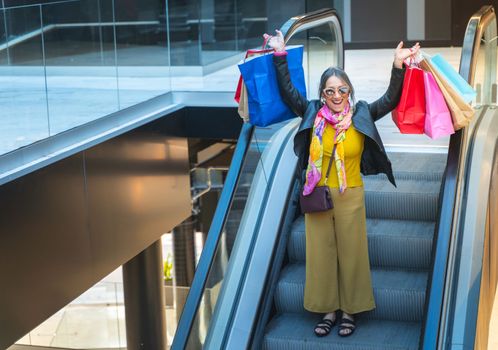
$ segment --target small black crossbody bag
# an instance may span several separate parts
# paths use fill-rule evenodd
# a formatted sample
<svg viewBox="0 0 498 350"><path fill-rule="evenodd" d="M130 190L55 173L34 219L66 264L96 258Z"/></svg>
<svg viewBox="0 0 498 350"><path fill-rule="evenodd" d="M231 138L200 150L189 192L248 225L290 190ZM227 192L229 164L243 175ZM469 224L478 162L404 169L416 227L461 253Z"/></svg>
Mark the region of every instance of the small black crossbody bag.
<svg viewBox="0 0 498 350"><path fill-rule="evenodd" d="M328 166L325 179L325 186L316 186L312 192L308 195L303 195L302 191L301 189L299 201L302 213L308 213L319 212L329 210L333 208L333 204L331 192L329 187L327 184L328 179L332 163L334 162L334 157L336 149L337 144L334 143L334 147Z"/></svg>

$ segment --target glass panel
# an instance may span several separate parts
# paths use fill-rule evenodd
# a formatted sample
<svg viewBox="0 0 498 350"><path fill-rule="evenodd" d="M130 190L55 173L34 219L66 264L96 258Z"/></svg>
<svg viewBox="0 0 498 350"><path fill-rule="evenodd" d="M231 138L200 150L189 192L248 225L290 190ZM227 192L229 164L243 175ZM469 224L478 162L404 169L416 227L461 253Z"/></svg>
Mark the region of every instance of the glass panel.
<svg viewBox="0 0 498 350"><path fill-rule="evenodd" d="M131 2L124 0L115 0L115 10L118 73L120 98L120 109L124 108L170 91L169 64L166 25L166 2L162 0L156 0L144 2Z"/></svg>
<svg viewBox="0 0 498 350"><path fill-rule="evenodd" d="M318 91L321 74L329 67L338 65L337 59L338 55L337 49L337 45L334 31L329 24L326 24L309 30L308 29L305 43L306 47L305 53L307 53L303 58L303 65L305 68L305 76L307 77L308 99L318 99L319 97ZM294 38L293 38L290 44L294 43Z"/></svg>
<svg viewBox="0 0 498 350"><path fill-rule="evenodd" d="M199 5L199 0L191 0L187 1L181 0L173 0L168 1L169 11L169 24L171 52L171 66L195 66L201 64L199 37L200 16L198 11ZM178 70L178 74L184 74L190 72L187 70L172 69L172 73Z"/></svg>
<svg viewBox="0 0 498 350"><path fill-rule="evenodd" d="M106 15L112 7L111 0L83 0L70 2L49 4L43 6L43 19L45 30L44 36L47 71L47 82L51 135L109 114L118 110L117 82L115 64L114 43L112 22Z"/></svg>
<svg viewBox="0 0 498 350"><path fill-rule="evenodd" d="M201 1L200 5L201 19L200 23L202 59L202 66L211 64L221 59L237 54L237 37L242 36L241 27L238 23L240 19L240 14L237 10L235 1L231 0L215 1L211 0Z"/></svg>
<svg viewBox="0 0 498 350"><path fill-rule="evenodd" d="M206 286L188 341L188 349L201 349L204 343L207 334L211 319L222 285L237 234L239 229L240 221L244 211L248 197L250 187L253 181L255 172L264 150L268 144L271 138L286 122L275 124L265 128L256 128L250 143L250 147L242 166L240 176L227 217L216 251L214 261L207 278ZM264 173L269 174L272 169L265 169Z"/></svg>
<svg viewBox="0 0 498 350"><path fill-rule="evenodd" d="M262 42L262 33L273 31L273 28L269 29L267 27L268 19L266 13L267 5L265 0L255 2L249 1L236 1L237 25L238 25L237 32L237 45L236 50L240 51L244 51L248 49L261 46Z"/></svg>
<svg viewBox="0 0 498 350"><path fill-rule="evenodd" d="M46 137L49 135L43 59L40 10L38 6L31 7L8 9L1 13L1 23L2 43L0 66L0 116L0 155ZM6 46L4 38L9 39Z"/></svg>
<svg viewBox="0 0 498 350"><path fill-rule="evenodd" d="M41 324L20 340L16 344L77 349L117 349L126 347L126 336L123 288L120 268L88 290L79 297Z"/></svg>

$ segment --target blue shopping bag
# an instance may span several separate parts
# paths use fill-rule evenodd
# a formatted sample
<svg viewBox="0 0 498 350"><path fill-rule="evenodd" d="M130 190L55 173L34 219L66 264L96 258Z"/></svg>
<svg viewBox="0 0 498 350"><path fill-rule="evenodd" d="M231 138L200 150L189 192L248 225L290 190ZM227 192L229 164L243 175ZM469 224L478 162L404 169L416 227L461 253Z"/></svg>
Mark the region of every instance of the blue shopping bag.
<svg viewBox="0 0 498 350"><path fill-rule="evenodd" d="M279 91L275 67L273 63L273 54L270 53L255 57L238 65L246 87L248 99L249 119L250 123L256 126L266 126L296 117L295 113L286 105L281 96ZM292 83L301 94L306 97L306 91L303 66L302 67L303 50L303 46L286 47L288 65Z"/></svg>
<svg viewBox="0 0 498 350"><path fill-rule="evenodd" d="M437 54L429 59L435 68L443 77L454 90L462 97L465 102L470 103L476 96L476 92L467 82L440 54Z"/></svg>

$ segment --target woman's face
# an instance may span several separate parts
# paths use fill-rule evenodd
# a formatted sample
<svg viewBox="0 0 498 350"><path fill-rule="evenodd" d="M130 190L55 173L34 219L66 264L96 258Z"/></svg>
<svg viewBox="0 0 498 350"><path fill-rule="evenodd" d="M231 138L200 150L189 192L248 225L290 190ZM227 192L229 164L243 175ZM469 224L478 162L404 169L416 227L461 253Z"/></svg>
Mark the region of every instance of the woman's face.
<svg viewBox="0 0 498 350"><path fill-rule="evenodd" d="M322 92L322 96L325 100L327 105L332 112L337 113L344 111L345 106L348 101L350 93L350 89L348 85L341 79L336 76L332 76L326 80L325 87Z"/></svg>

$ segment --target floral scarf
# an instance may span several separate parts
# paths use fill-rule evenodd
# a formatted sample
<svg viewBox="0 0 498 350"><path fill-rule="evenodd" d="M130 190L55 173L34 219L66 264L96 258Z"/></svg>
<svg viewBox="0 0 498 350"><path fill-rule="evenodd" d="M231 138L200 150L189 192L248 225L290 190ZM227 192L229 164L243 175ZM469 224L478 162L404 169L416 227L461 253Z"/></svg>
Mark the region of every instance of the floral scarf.
<svg viewBox="0 0 498 350"><path fill-rule="evenodd" d="M352 115L350 112L350 106L348 102L343 111L339 113L332 114L326 104L319 110L315 119L312 134L312 138L310 146L308 165L306 172L306 181L303 190L303 195L309 195L314 189L321 179L323 151L323 136L326 124L329 123L335 130L334 144L337 144L334 156L335 167L337 172L340 193L344 193L347 187L346 175L344 163L344 151L343 142L346 137L346 130L350 127Z"/></svg>

